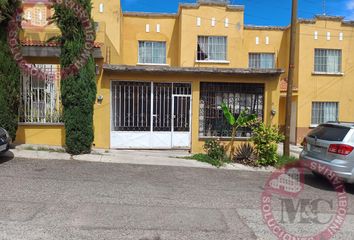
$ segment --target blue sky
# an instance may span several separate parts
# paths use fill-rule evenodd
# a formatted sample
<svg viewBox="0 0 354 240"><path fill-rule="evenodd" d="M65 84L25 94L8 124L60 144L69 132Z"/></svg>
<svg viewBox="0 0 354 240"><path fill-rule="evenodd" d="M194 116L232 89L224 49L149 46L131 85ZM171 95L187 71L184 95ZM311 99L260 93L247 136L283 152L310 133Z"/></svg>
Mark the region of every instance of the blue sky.
<svg viewBox="0 0 354 240"><path fill-rule="evenodd" d="M231 0L232 4L245 5L245 23L255 25L275 25L284 26L290 23L291 0ZM173 13L177 12L179 2L180 3L193 3L197 0L121 0L123 11L132 11L155 12ZM343 16L348 20L354 20L354 0L326 0L326 11L328 15ZM316 14L323 14L323 0L299 0L299 18L311 18Z"/></svg>

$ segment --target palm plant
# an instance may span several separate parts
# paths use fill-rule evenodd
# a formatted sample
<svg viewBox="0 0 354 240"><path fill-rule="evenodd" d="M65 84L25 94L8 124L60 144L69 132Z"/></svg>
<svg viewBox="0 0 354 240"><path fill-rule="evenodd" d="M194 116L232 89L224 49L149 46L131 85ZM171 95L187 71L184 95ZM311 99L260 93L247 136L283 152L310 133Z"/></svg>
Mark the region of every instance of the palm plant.
<svg viewBox="0 0 354 240"><path fill-rule="evenodd" d="M249 110L247 109L243 110L236 119L234 115L226 104L223 102L221 105L223 112L224 116L231 127L232 129L231 135L231 139L229 143L226 147L226 151L230 151L229 152L230 159L232 159L235 150L234 143L237 131L240 128L249 126L252 123L257 120L257 116L254 114L249 114Z"/></svg>

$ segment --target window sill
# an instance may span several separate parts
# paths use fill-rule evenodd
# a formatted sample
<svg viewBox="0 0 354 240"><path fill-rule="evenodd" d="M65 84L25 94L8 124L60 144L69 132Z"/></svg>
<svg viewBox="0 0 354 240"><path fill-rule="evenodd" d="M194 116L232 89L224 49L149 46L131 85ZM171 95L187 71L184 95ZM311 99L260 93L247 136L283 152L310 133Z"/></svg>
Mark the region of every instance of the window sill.
<svg viewBox="0 0 354 240"><path fill-rule="evenodd" d="M323 72L312 72L312 75L316 75L331 76L344 76L344 73L337 73Z"/></svg>
<svg viewBox="0 0 354 240"><path fill-rule="evenodd" d="M210 60L206 61L202 60L197 60L194 62L198 63L213 64L229 64L230 62L231 61L223 60Z"/></svg>
<svg viewBox="0 0 354 240"><path fill-rule="evenodd" d="M18 125L21 126L64 126L64 123L33 123L19 122Z"/></svg>
<svg viewBox="0 0 354 240"><path fill-rule="evenodd" d="M169 64L165 64L153 63L137 63L137 66L171 66Z"/></svg>
<svg viewBox="0 0 354 240"><path fill-rule="evenodd" d="M319 124L311 124L309 128L311 129L315 128L319 126Z"/></svg>
<svg viewBox="0 0 354 240"><path fill-rule="evenodd" d="M206 137L203 136L202 138L200 135L199 139L200 141L215 140L226 141L230 141L231 139L231 137L212 137L214 136ZM252 137L235 137L234 141L247 141Z"/></svg>

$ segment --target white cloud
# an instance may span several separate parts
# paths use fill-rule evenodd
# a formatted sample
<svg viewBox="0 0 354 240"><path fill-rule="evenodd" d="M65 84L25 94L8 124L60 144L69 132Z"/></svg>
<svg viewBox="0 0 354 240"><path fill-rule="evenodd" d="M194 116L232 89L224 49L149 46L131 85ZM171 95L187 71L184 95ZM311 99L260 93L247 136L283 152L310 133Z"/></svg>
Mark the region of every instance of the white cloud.
<svg viewBox="0 0 354 240"><path fill-rule="evenodd" d="M350 10L354 10L354 0L349 0L346 5L347 5L347 9Z"/></svg>

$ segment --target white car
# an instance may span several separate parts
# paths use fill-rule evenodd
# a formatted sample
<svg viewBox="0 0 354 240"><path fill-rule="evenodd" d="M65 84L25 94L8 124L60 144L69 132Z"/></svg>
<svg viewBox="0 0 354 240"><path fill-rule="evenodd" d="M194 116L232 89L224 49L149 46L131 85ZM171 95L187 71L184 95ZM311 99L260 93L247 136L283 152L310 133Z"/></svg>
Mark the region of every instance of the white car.
<svg viewBox="0 0 354 240"><path fill-rule="evenodd" d="M2 153L8 151L10 147L11 141L11 139L8 133L5 129L1 128L0 129L0 153Z"/></svg>
<svg viewBox="0 0 354 240"><path fill-rule="evenodd" d="M310 132L304 140L303 144L304 148L300 156L301 160L307 161L307 160L316 162L331 168L341 179L349 183L354 183L354 123L332 122L320 125Z"/></svg>

